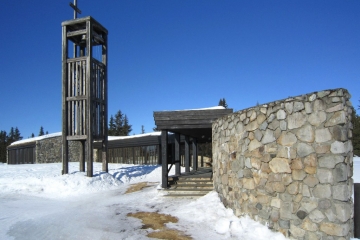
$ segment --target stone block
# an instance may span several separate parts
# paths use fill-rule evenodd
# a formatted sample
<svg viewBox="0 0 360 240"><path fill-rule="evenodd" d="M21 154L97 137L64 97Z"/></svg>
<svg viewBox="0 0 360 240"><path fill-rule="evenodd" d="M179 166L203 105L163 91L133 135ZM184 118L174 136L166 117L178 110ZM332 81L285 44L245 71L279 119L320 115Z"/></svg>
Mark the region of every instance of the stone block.
<svg viewBox="0 0 360 240"><path fill-rule="evenodd" d="M285 185L281 182L273 182L272 185L273 190L276 192L280 193L285 192Z"/></svg>
<svg viewBox="0 0 360 240"><path fill-rule="evenodd" d="M282 132L280 136L277 140L277 143L283 146L290 146L294 145L297 141L297 139L296 135L290 132Z"/></svg>
<svg viewBox="0 0 360 240"><path fill-rule="evenodd" d="M304 109L305 108L303 103L301 102L296 102L295 101L294 106L293 112L298 112Z"/></svg>
<svg viewBox="0 0 360 240"><path fill-rule="evenodd" d="M270 219L271 221L276 222L279 220L280 216L280 215L279 211L272 211L270 215Z"/></svg>
<svg viewBox="0 0 360 240"><path fill-rule="evenodd" d="M297 154L301 157L305 157L312 153L316 152L315 151L313 147L305 143L299 143L297 146Z"/></svg>
<svg viewBox="0 0 360 240"><path fill-rule="evenodd" d="M318 100L315 100L313 106L313 110L314 112L321 111L322 111L326 109L326 105L323 100L319 99L316 99Z"/></svg>
<svg viewBox="0 0 360 240"><path fill-rule="evenodd" d="M274 119L270 124L269 122L268 129L273 130L277 129L278 127L279 129L280 123L277 119Z"/></svg>
<svg viewBox="0 0 360 240"><path fill-rule="evenodd" d="M290 167L292 170L297 169L295 170L300 170L304 168L303 164L301 160L302 159L296 158L298 159L293 159L291 162L291 167Z"/></svg>
<svg viewBox="0 0 360 240"><path fill-rule="evenodd" d="M299 186L298 182L294 182L290 184L287 188L287 192L292 195L296 195L299 191Z"/></svg>
<svg viewBox="0 0 360 240"><path fill-rule="evenodd" d="M301 170L293 170L292 172L292 176L293 180L299 180L301 181L306 177L307 173L306 175L305 171Z"/></svg>
<svg viewBox="0 0 360 240"><path fill-rule="evenodd" d="M270 205L273 207L278 208L280 208L281 204L281 200L278 198L272 198L271 201Z"/></svg>
<svg viewBox="0 0 360 240"><path fill-rule="evenodd" d="M326 184L319 184L315 186L312 193L313 193L313 195L317 198L327 198L331 197L331 189L330 185Z"/></svg>
<svg viewBox="0 0 360 240"><path fill-rule="evenodd" d="M330 208L331 206L331 201L328 199L321 199L320 201L319 199L318 207L320 210L324 210Z"/></svg>
<svg viewBox="0 0 360 240"><path fill-rule="evenodd" d="M256 120L259 125L263 123L266 119L266 116L263 114L259 114L256 119Z"/></svg>
<svg viewBox="0 0 360 240"><path fill-rule="evenodd" d="M292 177L290 174L282 174L282 180L281 180L284 184L286 186L293 182Z"/></svg>
<svg viewBox="0 0 360 240"><path fill-rule="evenodd" d="M345 124L347 120L346 119L346 115L344 111L337 111L339 112L335 112L331 117L325 124L325 127L329 127L337 125Z"/></svg>
<svg viewBox="0 0 360 240"><path fill-rule="evenodd" d="M334 179L333 176L332 170L328 169L320 168L316 170L318 171L317 172L316 175L319 180L320 183L332 183Z"/></svg>
<svg viewBox="0 0 360 240"><path fill-rule="evenodd" d="M248 131L253 131L259 127L259 123L257 121L253 121L251 122L248 124L247 124L245 128L246 130L246 131L250 132Z"/></svg>
<svg viewBox="0 0 360 240"><path fill-rule="evenodd" d="M263 137L262 138L261 143L265 145L265 144L273 142L276 140L274 135L274 131L267 129L265 132Z"/></svg>
<svg viewBox="0 0 360 240"><path fill-rule="evenodd" d="M280 210L280 217L281 219L285 219L289 220L293 218L292 213L293 207L293 203L291 202L282 202Z"/></svg>
<svg viewBox="0 0 360 240"><path fill-rule="evenodd" d="M283 220L281 219L277 222L279 223L279 227L280 227L284 229L289 229L290 227L290 220Z"/></svg>
<svg viewBox="0 0 360 240"><path fill-rule="evenodd" d="M325 219L325 217L323 213L317 209L316 209L309 214L309 218L314 222L316 223L320 223L321 221Z"/></svg>
<svg viewBox="0 0 360 240"><path fill-rule="evenodd" d="M351 204L343 203L345 204L335 204L336 214L337 219L338 219L342 222L347 222L351 217L352 210L351 208Z"/></svg>
<svg viewBox="0 0 360 240"><path fill-rule="evenodd" d="M245 189L249 189L250 190L255 188L255 183L253 179L251 178L243 178L243 186Z"/></svg>
<svg viewBox="0 0 360 240"><path fill-rule="evenodd" d="M332 194L334 199L342 201L348 201L350 194L349 189L347 185L343 184L344 185L340 185L332 186L332 190L333 194Z"/></svg>
<svg viewBox="0 0 360 240"><path fill-rule="evenodd" d="M337 125L331 128L332 132L332 135L334 139L338 141L342 141L343 142L348 140L348 127L346 127Z"/></svg>
<svg viewBox="0 0 360 240"><path fill-rule="evenodd" d="M258 129L256 129L254 133L256 140L260 142L263 136L263 133Z"/></svg>
<svg viewBox="0 0 360 240"><path fill-rule="evenodd" d="M256 158L251 158L251 166L255 169L259 170L261 166L261 160Z"/></svg>
<svg viewBox="0 0 360 240"><path fill-rule="evenodd" d="M345 143L337 141L336 141L331 144L331 148L330 149L333 154L340 154L348 152L346 150L346 148Z"/></svg>
<svg viewBox="0 0 360 240"><path fill-rule="evenodd" d="M342 182L347 180L348 178L348 166L344 163L340 163L336 165L334 170L333 171L334 176L335 180L335 182Z"/></svg>
<svg viewBox="0 0 360 240"><path fill-rule="evenodd" d="M294 129L302 127L305 123L307 119L306 115L305 115L300 112L296 112L288 116L288 129Z"/></svg>
<svg viewBox="0 0 360 240"><path fill-rule="evenodd" d="M283 158L274 158L269 162L269 166L271 170L275 173L291 173L291 171L289 163L287 159Z"/></svg>
<svg viewBox="0 0 360 240"><path fill-rule="evenodd" d="M296 149L292 148L294 147L284 146L280 146L279 145L278 150L276 157L289 159L293 159L296 158Z"/></svg>
<svg viewBox="0 0 360 240"><path fill-rule="evenodd" d="M317 154L325 154L330 152L330 146L331 148L330 144L324 143L322 144L317 144L315 150Z"/></svg>
<svg viewBox="0 0 360 240"><path fill-rule="evenodd" d="M349 224L340 224L325 222L324 222L320 224L320 231L321 231L329 235L335 236L339 236L339 237L343 236L347 236L348 232L349 232L350 228Z"/></svg>
<svg viewBox="0 0 360 240"><path fill-rule="evenodd" d="M334 222L336 220L336 216L332 210L331 208L328 209L324 211L326 212L324 212L327 218L330 222Z"/></svg>
<svg viewBox="0 0 360 240"><path fill-rule="evenodd" d="M249 144L248 149L250 152L262 146L262 145L257 139L253 139Z"/></svg>
<svg viewBox="0 0 360 240"><path fill-rule="evenodd" d="M340 103L342 104L338 104L334 106L327 109L326 110L327 113L330 113L340 111L344 109L344 104Z"/></svg>
<svg viewBox="0 0 360 240"><path fill-rule="evenodd" d="M302 141L305 142L311 143L314 142L315 138L315 133L312 126L310 125L306 125L301 128L297 130L296 135L297 138Z"/></svg>
<svg viewBox="0 0 360 240"><path fill-rule="evenodd" d="M314 126L318 126L322 124L324 121L325 123L326 117L326 113L323 111L318 111L320 112L315 112L310 114L308 118L309 123Z"/></svg>
<svg viewBox="0 0 360 240"><path fill-rule="evenodd" d="M291 224L290 228L289 232L290 230L291 235L297 239L303 238L306 232L306 231L301 228L296 226L292 224Z"/></svg>
<svg viewBox="0 0 360 240"><path fill-rule="evenodd" d="M316 129L315 132L315 139L316 143L321 143L329 141L332 139L332 136L328 128L325 128L321 129Z"/></svg>
<svg viewBox="0 0 360 240"><path fill-rule="evenodd" d="M302 195L305 197L311 197L311 194L308 186L307 185L303 185L302 188Z"/></svg>
<svg viewBox="0 0 360 240"><path fill-rule="evenodd" d="M308 219L305 219L302 224L301 227L302 225L302 229L309 231L314 232L318 230L317 224L314 223Z"/></svg>
<svg viewBox="0 0 360 240"><path fill-rule="evenodd" d="M280 129L280 130L285 131L287 130L287 122L285 120L281 120L283 121L280 121L280 127L279 125Z"/></svg>
<svg viewBox="0 0 360 240"><path fill-rule="evenodd" d="M312 211L318 207L318 203L316 199L310 198L303 198L302 202L300 202L300 209L302 209L308 213Z"/></svg>
<svg viewBox="0 0 360 240"><path fill-rule="evenodd" d="M290 114L293 112L293 102L288 102L286 103L285 104L285 108L287 113Z"/></svg>
<svg viewBox="0 0 360 240"><path fill-rule="evenodd" d="M319 165L319 167L329 168L333 169L337 163L344 162L344 157L339 155L328 155L326 156L320 157L318 161Z"/></svg>

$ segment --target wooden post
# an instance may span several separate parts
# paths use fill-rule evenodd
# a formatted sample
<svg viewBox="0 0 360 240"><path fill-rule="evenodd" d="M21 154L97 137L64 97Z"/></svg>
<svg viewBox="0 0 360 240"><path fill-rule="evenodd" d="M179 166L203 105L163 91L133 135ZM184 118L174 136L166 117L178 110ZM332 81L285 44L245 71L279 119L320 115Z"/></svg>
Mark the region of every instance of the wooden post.
<svg viewBox="0 0 360 240"><path fill-rule="evenodd" d="M67 70L68 72L67 65L68 52L67 50L68 46L67 33L67 27L63 25L62 30L62 174L68 174L68 162L69 158L68 149L68 143L67 139L68 131L67 125L68 127L67 114L66 101L68 85L67 76Z"/></svg>
<svg viewBox="0 0 360 240"><path fill-rule="evenodd" d="M85 149L85 141L80 141L80 152L79 161L80 167L79 165L80 169L80 172L85 172L85 154L86 156Z"/></svg>
<svg viewBox="0 0 360 240"><path fill-rule="evenodd" d="M168 160L167 162L168 152L167 148L168 146L168 135L167 130L162 130L161 133L161 148L162 172L162 188L167 188L168 186Z"/></svg>
<svg viewBox="0 0 360 240"><path fill-rule="evenodd" d="M176 133L175 133L174 137L175 145L175 152L174 156L175 164L175 174L176 176L180 176L181 175L180 166L180 134Z"/></svg>
<svg viewBox="0 0 360 240"><path fill-rule="evenodd" d="M193 170L197 171L198 167L198 148L197 139L195 138L194 137L192 143L193 159Z"/></svg>
<svg viewBox="0 0 360 240"><path fill-rule="evenodd" d="M356 238L360 238L360 183L354 183L354 237Z"/></svg>
<svg viewBox="0 0 360 240"><path fill-rule="evenodd" d="M184 155L185 161L184 159L185 163L185 172L190 172L190 142L189 137L187 134L185 137L185 153L184 151L185 157Z"/></svg>

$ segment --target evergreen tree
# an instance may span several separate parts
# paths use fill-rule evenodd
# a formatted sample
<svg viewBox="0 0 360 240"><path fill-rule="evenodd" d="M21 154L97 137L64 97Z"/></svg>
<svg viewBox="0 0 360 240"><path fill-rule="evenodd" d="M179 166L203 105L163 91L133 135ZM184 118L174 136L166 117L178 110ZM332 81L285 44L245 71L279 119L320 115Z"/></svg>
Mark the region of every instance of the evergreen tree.
<svg viewBox="0 0 360 240"><path fill-rule="evenodd" d="M128 119L126 115L125 115L119 110L115 115L115 119L112 115L110 118L108 134L114 136L128 136L132 130L132 125L130 125Z"/></svg>
<svg viewBox="0 0 360 240"><path fill-rule="evenodd" d="M37 136L43 136L44 134L44 130L42 126L40 128L39 135Z"/></svg>
<svg viewBox="0 0 360 240"><path fill-rule="evenodd" d="M14 142L22 139L22 137L18 128L16 126L15 128L11 127L9 134L6 133L6 131L0 131L0 162L6 162L7 148L10 144Z"/></svg>
<svg viewBox="0 0 360 240"><path fill-rule="evenodd" d="M353 131L353 139L352 137L353 149L354 155L359 156L360 156L360 116L356 114L355 110L353 109L352 119ZM360 109L360 105L359 108L357 109Z"/></svg>
<svg viewBox="0 0 360 240"><path fill-rule="evenodd" d="M115 136L115 132L116 126L115 127L114 117L111 115L109 123L108 134L110 136Z"/></svg>
<svg viewBox="0 0 360 240"><path fill-rule="evenodd" d="M141 128L141 134L144 134L145 132L144 125L142 125Z"/></svg>
<svg viewBox="0 0 360 240"><path fill-rule="evenodd" d="M124 115L124 120L123 131L123 135L125 136L129 136L129 135L132 130L132 125L130 125L128 119L126 115Z"/></svg>
<svg viewBox="0 0 360 240"><path fill-rule="evenodd" d="M35 136L33 132L31 135L31 138L34 138Z"/></svg>
<svg viewBox="0 0 360 240"><path fill-rule="evenodd" d="M6 160L6 155L7 151L6 153L7 141L7 135L6 131L0 131L0 162L4 162L5 164Z"/></svg>
<svg viewBox="0 0 360 240"><path fill-rule="evenodd" d="M223 98L219 100L219 102L218 106L223 106L224 108L228 108L228 106L226 102L225 98Z"/></svg>

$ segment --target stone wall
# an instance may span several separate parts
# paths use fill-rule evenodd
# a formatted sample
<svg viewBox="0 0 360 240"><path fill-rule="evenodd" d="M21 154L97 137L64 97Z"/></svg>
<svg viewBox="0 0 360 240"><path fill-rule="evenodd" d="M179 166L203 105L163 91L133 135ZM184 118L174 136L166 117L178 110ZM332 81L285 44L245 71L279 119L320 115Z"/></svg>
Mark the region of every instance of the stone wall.
<svg viewBox="0 0 360 240"><path fill-rule="evenodd" d="M253 219L267 225L271 229L282 232L286 237L297 239L349 239L353 234L353 215L352 188L353 159L351 114L352 110L349 92L344 89L336 89L317 92L257 106L237 112L219 119L213 123L213 156L214 186L225 206L232 208L237 216L248 215Z"/></svg>
<svg viewBox="0 0 360 240"><path fill-rule="evenodd" d="M62 136L57 136L55 137L47 138L37 141L36 142L35 152L36 156L36 163L47 163L62 162ZM78 141L69 141L69 161L72 162L78 162L79 160L79 155L81 147L81 143Z"/></svg>

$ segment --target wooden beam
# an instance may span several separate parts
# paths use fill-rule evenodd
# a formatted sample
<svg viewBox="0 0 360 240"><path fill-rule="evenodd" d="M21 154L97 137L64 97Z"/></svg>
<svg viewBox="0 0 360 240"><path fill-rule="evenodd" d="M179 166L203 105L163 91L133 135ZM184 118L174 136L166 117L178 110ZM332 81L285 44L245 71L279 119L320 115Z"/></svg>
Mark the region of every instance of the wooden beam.
<svg viewBox="0 0 360 240"><path fill-rule="evenodd" d="M85 172L85 155L86 157L85 149L85 141L80 141L81 144L79 157L79 163L80 167L79 165L80 172Z"/></svg>
<svg viewBox="0 0 360 240"><path fill-rule="evenodd" d="M185 151L184 155L185 154L184 158L185 164L185 172L190 172L190 142L189 137L187 134L185 137Z"/></svg>
<svg viewBox="0 0 360 240"><path fill-rule="evenodd" d="M167 170L168 160L167 162L168 152L167 148L168 146L168 135L167 130L162 130L161 133L161 152L162 170L162 188L167 188L168 186L168 168Z"/></svg>
<svg viewBox="0 0 360 240"><path fill-rule="evenodd" d="M193 162L193 170L195 170L195 172L198 168L198 147L197 140L195 137L192 142L192 146Z"/></svg>
<svg viewBox="0 0 360 240"><path fill-rule="evenodd" d="M360 238L360 183L354 183L354 237L356 238Z"/></svg>
<svg viewBox="0 0 360 240"><path fill-rule="evenodd" d="M175 165L175 174L176 176L180 176L181 175L180 166L180 134L176 133L175 132L174 137L175 151L174 155Z"/></svg>
<svg viewBox="0 0 360 240"><path fill-rule="evenodd" d="M68 27L64 26L62 28L62 174L68 174L68 158L69 160L68 143L66 137L68 133L68 129L67 124L68 126L67 115L67 105L66 100L67 94L68 82L67 75L68 77L67 65L66 61L68 57L68 44L67 46L68 41L66 36L67 28Z"/></svg>

